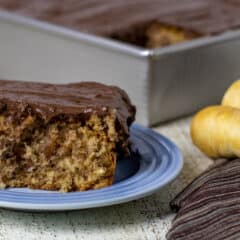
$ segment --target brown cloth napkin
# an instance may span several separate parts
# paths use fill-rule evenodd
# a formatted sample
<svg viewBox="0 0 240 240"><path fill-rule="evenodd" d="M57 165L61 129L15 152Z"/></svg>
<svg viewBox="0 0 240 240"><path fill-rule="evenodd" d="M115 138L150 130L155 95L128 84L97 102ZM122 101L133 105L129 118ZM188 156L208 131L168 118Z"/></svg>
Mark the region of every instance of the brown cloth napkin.
<svg viewBox="0 0 240 240"><path fill-rule="evenodd" d="M178 212L173 221L172 226L167 235L168 240L225 240L240 239L240 159L237 159L225 162L205 172L198 177L171 201L170 205L172 209Z"/></svg>

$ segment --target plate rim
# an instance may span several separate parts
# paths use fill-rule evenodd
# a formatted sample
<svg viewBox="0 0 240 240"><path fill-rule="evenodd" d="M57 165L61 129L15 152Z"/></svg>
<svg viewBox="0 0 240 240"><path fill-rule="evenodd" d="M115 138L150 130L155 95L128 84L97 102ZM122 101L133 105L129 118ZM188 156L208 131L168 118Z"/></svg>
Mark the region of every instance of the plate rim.
<svg viewBox="0 0 240 240"><path fill-rule="evenodd" d="M162 144L165 148L167 147L171 149L171 151L168 151L175 162L175 167L173 171L169 173L167 177L158 184L156 184L152 187L132 195L129 195L122 198L116 197L115 199L111 198L104 200L99 201L95 201L87 205L86 202L60 203L24 203L1 201L0 199L0 208L3 208L24 211L22 210L31 211L65 211L86 209L102 207L115 205L128 202L142 198L150 195L168 184L174 180L178 176L181 171L183 167L183 158L182 154L180 150L174 142L166 137L150 128L142 126L138 124L134 123L131 127L131 131L135 129L146 132L150 135L154 137L157 142ZM62 194L68 194L67 192Z"/></svg>

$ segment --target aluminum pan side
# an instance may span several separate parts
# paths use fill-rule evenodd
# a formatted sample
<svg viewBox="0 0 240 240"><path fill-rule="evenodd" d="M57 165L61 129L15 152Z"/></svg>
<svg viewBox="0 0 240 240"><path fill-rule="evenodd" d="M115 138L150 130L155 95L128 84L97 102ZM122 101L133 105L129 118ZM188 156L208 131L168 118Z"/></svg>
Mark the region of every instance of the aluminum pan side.
<svg viewBox="0 0 240 240"><path fill-rule="evenodd" d="M149 101L150 124L154 124L186 115L192 113L201 108L208 105L219 104L224 93L228 86L235 80L240 77L240 37L235 35L230 39L223 39L214 43L216 44L201 45L195 48L189 48L182 51L169 53L165 53L152 60L152 75L150 87L151 97Z"/></svg>
<svg viewBox="0 0 240 240"><path fill-rule="evenodd" d="M4 11L0 10L0 20L10 24L17 24L22 27L32 28L53 34L57 35L61 38L74 39L83 42L87 44L110 49L114 51L127 54L131 56L140 57L147 57L151 54L151 50L145 49L135 46L116 41L98 36L81 32L64 27L51 24L51 23L44 22L30 18L18 15Z"/></svg>

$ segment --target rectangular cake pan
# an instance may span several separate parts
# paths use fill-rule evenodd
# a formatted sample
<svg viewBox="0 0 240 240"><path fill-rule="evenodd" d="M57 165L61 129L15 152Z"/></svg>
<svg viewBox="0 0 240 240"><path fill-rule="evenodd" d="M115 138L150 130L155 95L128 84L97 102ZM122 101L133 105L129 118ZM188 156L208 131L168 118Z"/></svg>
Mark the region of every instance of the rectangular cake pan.
<svg viewBox="0 0 240 240"><path fill-rule="evenodd" d="M215 104L219 102L226 88L240 76L240 30L230 31L214 37L206 37L188 42L159 49L153 50L144 49L107 39L87 34L12 14L1 11L0 16L0 78L5 79L58 83L86 81L95 81L119 86L126 90L137 107L137 122L146 125L152 125L189 114L208 104Z"/></svg>

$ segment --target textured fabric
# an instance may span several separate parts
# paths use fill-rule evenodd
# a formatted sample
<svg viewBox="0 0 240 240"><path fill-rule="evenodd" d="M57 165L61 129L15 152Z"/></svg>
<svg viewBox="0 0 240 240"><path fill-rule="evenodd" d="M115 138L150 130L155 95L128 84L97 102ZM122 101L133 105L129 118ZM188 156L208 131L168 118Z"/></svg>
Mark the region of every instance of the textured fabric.
<svg viewBox="0 0 240 240"><path fill-rule="evenodd" d="M167 239L171 240L176 239L180 240L182 239L186 240L189 239L193 240L198 239L215 240L225 239L240 239L240 159L236 159L221 164L207 171L198 177L175 198L170 204L173 210L178 211L178 212L173 222L172 226L167 235Z"/></svg>

